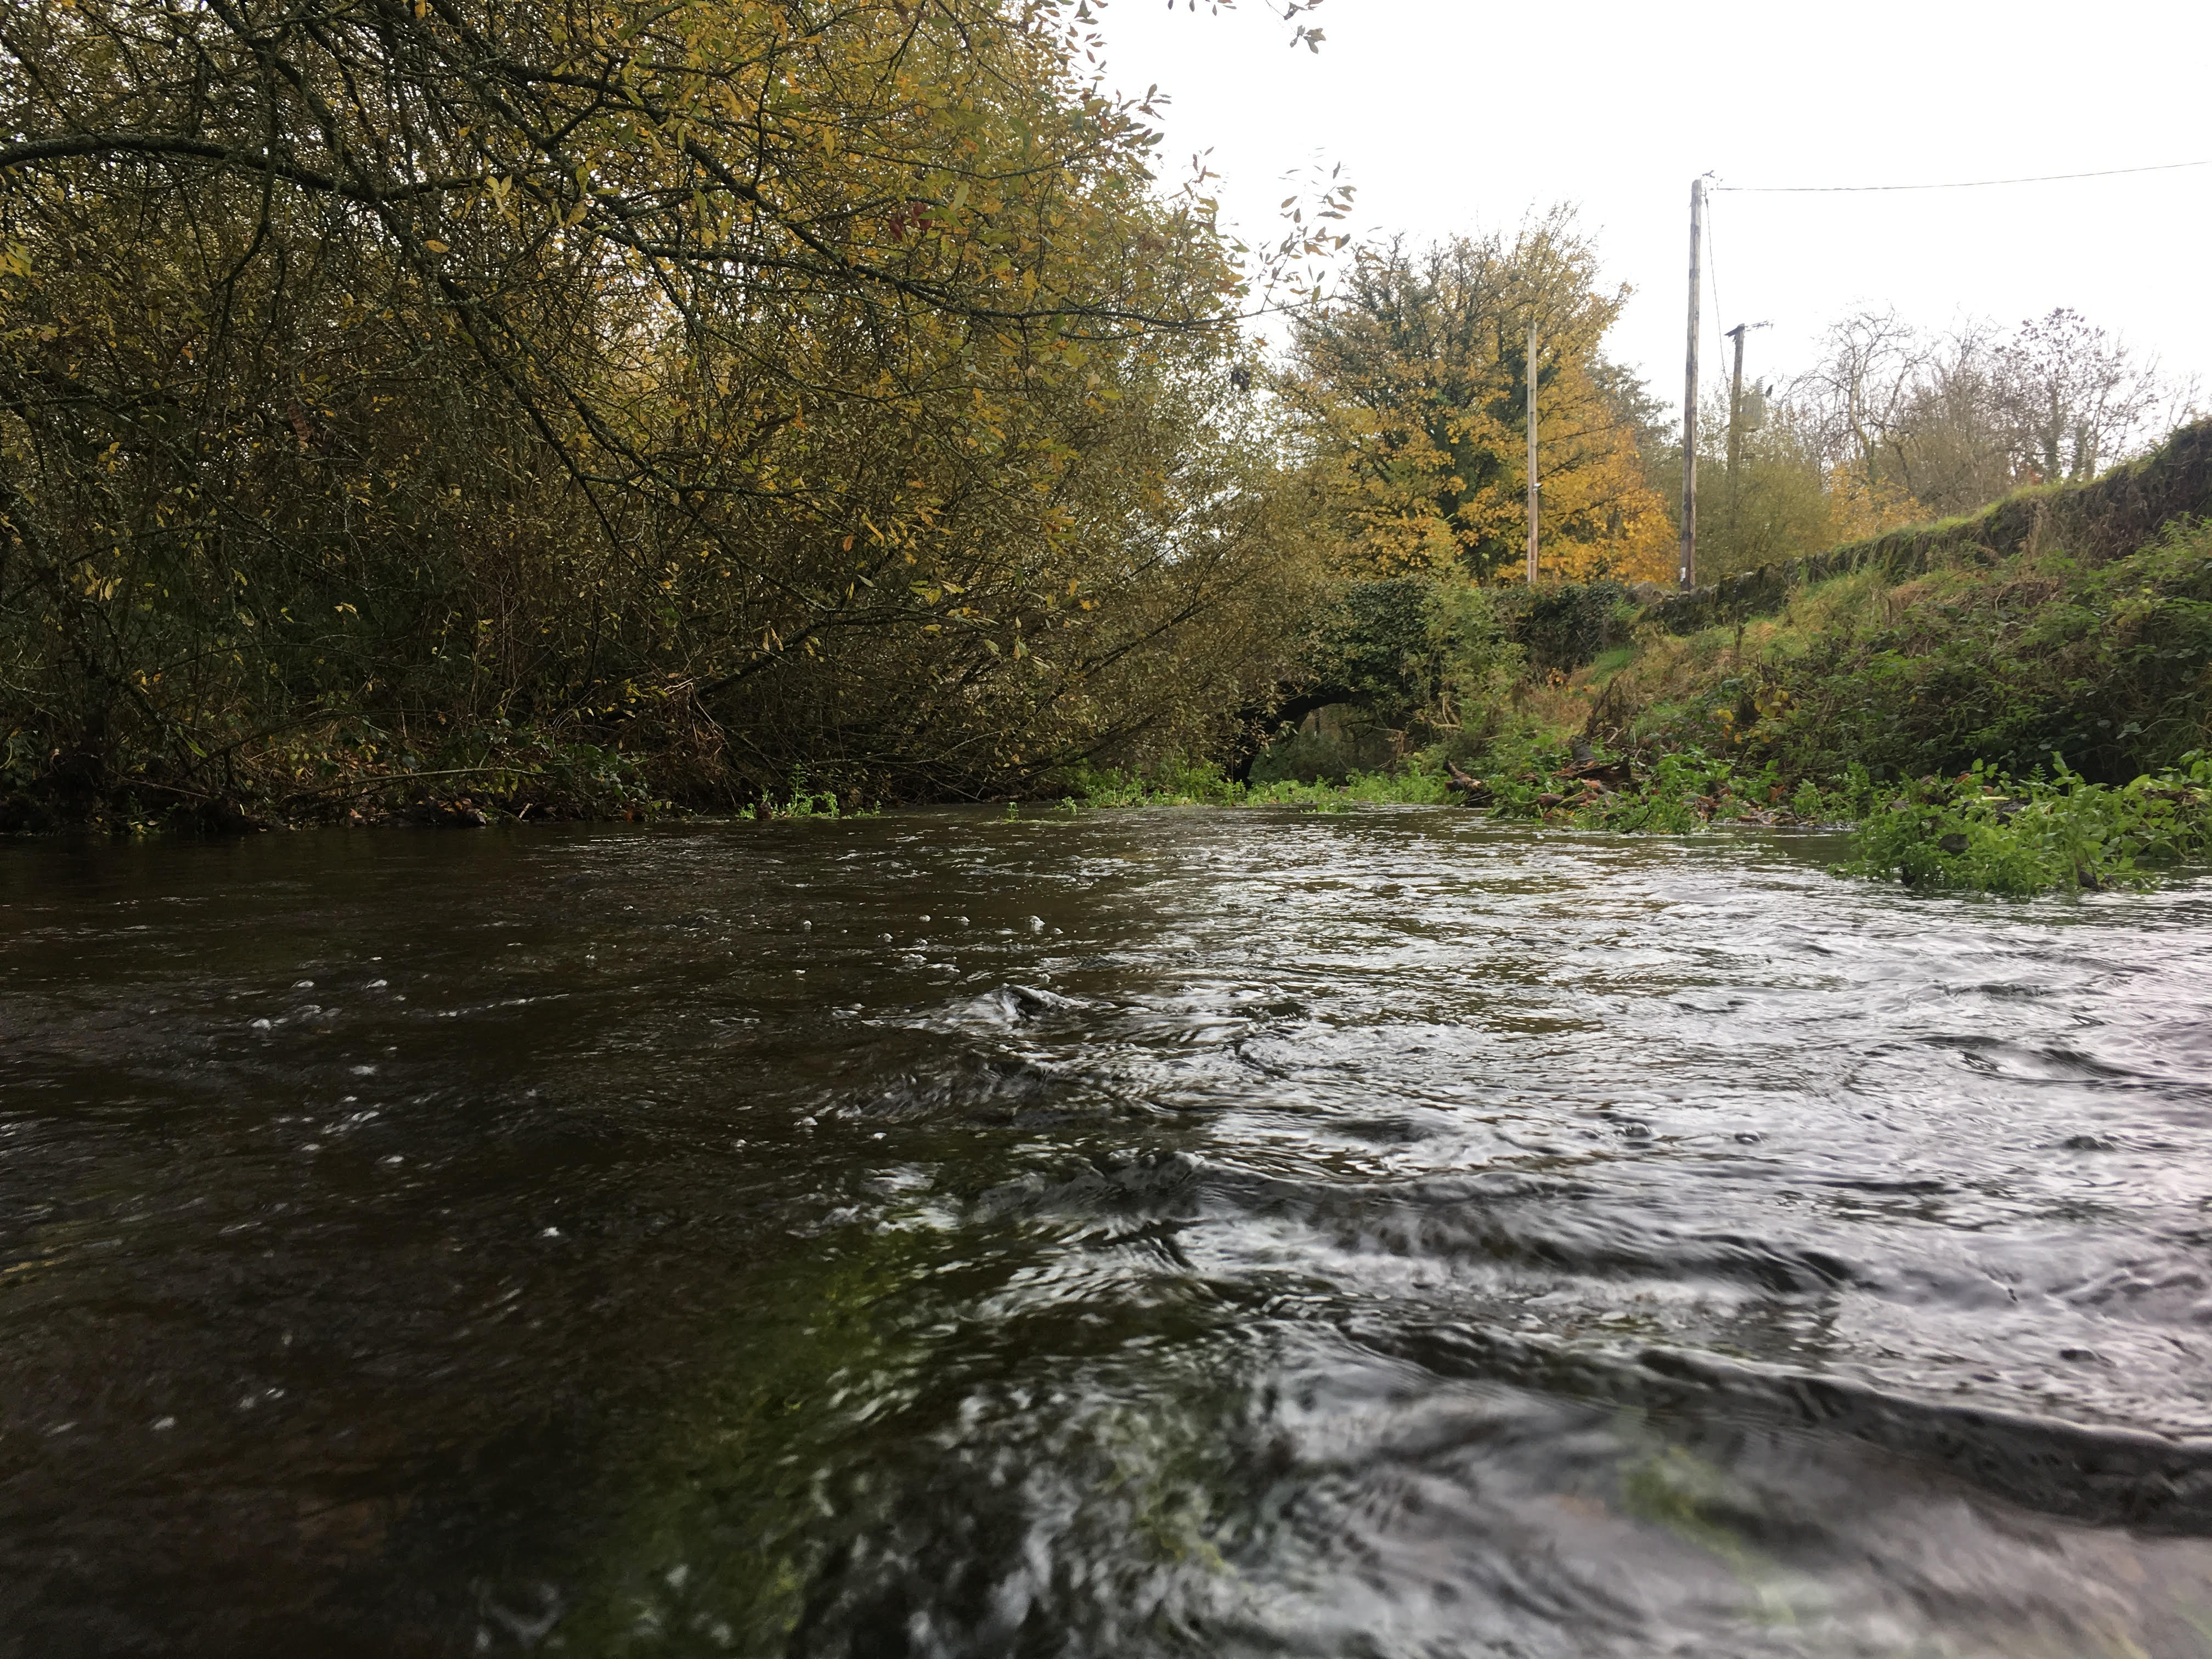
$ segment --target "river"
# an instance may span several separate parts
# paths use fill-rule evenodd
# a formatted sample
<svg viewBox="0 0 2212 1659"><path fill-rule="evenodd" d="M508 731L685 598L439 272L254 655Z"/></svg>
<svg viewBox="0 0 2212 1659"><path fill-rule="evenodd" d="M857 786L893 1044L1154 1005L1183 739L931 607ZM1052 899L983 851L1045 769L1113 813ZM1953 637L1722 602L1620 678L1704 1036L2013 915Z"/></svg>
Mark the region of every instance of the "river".
<svg viewBox="0 0 2212 1659"><path fill-rule="evenodd" d="M1834 841L1781 833L1646 840L1508 830L1449 809L910 814L830 822L299 834L229 842L0 848L0 1655L1098 1656L2212 1656L2212 882L2028 902L1925 897L1828 877Z"/></svg>

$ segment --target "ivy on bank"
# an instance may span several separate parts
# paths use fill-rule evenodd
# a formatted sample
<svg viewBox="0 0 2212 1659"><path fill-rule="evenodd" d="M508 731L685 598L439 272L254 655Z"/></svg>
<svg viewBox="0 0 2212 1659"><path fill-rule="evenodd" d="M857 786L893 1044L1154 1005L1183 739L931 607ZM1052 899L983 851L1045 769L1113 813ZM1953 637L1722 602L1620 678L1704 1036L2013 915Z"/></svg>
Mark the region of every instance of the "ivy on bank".
<svg viewBox="0 0 2212 1659"><path fill-rule="evenodd" d="M1866 813L1858 830L1856 860L1838 867L1838 873L1900 881L1921 888L1954 887L2014 895L2075 887L2092 889L2143 884L2151 867L2169 866L2212 849L2212 757L2192 752L2178 766L2114 787L2086 781L2055 756L2052 772L2017 777L1978 763L1956 779L1923 778Z"/></svg>

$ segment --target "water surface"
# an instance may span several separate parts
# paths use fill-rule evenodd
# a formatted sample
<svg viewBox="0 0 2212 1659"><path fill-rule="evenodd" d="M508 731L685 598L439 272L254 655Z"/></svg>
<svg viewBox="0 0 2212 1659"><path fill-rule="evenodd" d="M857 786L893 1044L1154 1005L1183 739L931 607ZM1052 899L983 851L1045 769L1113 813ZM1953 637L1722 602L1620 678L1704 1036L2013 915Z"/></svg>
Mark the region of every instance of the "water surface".
<svg viewBox="0 0 2212 1659"><path fill-rule="evenodd" d="M1503 830L1448 809L1330 814L1163 811L1005 820L949 812L837 823L280 836L222 844L0 849L0 1656L497 1653L836 1656L2212 1656L2212 884L2025 902L1927 898L1831 879L1814 838L1609 839Z"/></svg>

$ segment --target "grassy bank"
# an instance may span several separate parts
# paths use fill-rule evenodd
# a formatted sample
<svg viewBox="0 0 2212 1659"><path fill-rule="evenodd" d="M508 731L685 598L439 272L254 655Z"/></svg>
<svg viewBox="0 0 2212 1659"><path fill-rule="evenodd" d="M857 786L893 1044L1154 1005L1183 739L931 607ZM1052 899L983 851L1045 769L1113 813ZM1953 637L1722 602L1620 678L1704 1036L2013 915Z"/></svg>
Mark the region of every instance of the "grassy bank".
<svg viewBox="0 0 2212 1659"><path fill-rule="evenodd" d="M1956 774L1979 762L2022 773L2057 756L2093 782L2123 783L2212 744L2212 526L2191 520L2167 526L2151 544L2103 563L2091 563L2059 547L1988 562L1963 561L1900 581L1867 569L1797 592L1778 613L1709 627L1686 637L1647 629L1632 650L1589 665L1545 711L1554 720L1579 711L1591 738L1638 748L1698 745L1775 764L1791 778L1839 776L1856 766L1879 781Z"/></svg>

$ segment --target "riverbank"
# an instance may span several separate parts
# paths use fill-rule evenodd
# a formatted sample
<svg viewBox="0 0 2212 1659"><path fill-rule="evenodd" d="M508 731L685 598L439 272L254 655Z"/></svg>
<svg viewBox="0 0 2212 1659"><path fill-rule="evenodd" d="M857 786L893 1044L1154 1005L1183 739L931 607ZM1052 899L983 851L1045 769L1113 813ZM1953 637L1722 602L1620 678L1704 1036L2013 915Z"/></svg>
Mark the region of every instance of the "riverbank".
<svg viewBox="0 0 2212 1659"><path fill-rule="evenodd" d="M964 793L834 759L792 765L775 787L734 777L674 705L605 725L328 715L197 757L190 775L155 764L125 779L80 777L18 729L0 747L0 832L63 828L233 831L312 825L635 818L691 812L823 817L946 799L1109 807L1150 805L1297 805L1326 812L1368 803L1467 804L1505 819L1627 832L1682 833L1715 823L1865 825L1852 873L2004 892L2131 882L2212 846L2206 764L2212 730L2212 423L2197 423L2144 459L2086 486L2028 490L1971 517L1906 532L1636 608L1620 586L1469 592L1442 621L1405 582L1370 583L1306 673L1324 684L1341 679L1340 719L1279 732L1243 778L1213 760L1040 764ZM1419 697L1408 688L1406 651L1457 655L1459 683L1434 667ZM1389 738L1391 758L1371 764L1344 731Z"/></svg>
<svg viewBox="0 0 2212 1659"><path fill-rule="evenodd" d="M1684 832L1716 823L1862 825L1850 874L2004 892L2129 884L2212 845L2212 422L2184 428L2152 454L2086 486L2027 490L1972 516L1909 531L1632 610L1624 590L1554 590L1512 618L1518 637L1492 645L1491 695L1462 702L1456 724L1417 730L1421 746L1384 775L1350 776L1329 799L1462 800L1502 818L1623 831ZM1244 787L1182 775L1160 780L1150 794L1119 779L1089 797L1102 805L1153 798L1267 802L1281 788L1321 792L1320 784ZM1311 721L1276 751L1326 766L1327 733Z"/></svg>
<svg viewBox="0 0 2212 1659"><path fill-rule="evenodd" d="M1932 776L1884 788L1860 772L1827 784L1787 780L1772 760L1754 769L1696 749L1643 755L1595 750L1578 742L1571 748L1527 743L1492 757L1492 769L1476 774L1448 761L1441 775L1419 769L1356 776L1343 783L1239 785L1208 770L1162 781L1112 780L1089 791L1079 804L1096 807L1298 805L1331 812L1364 804L1434 805L1455 802L1500 820L1587 830L1679 835L1720 826L1850 829L1854 854L1835 872L1930 889L1954 888L2008 894L2146 884L2161 872L2212 850L2212 759L2200 757L2118 787L2094 783L2069 770L2016 775L1978 765L1955 779Z"/></svg>

